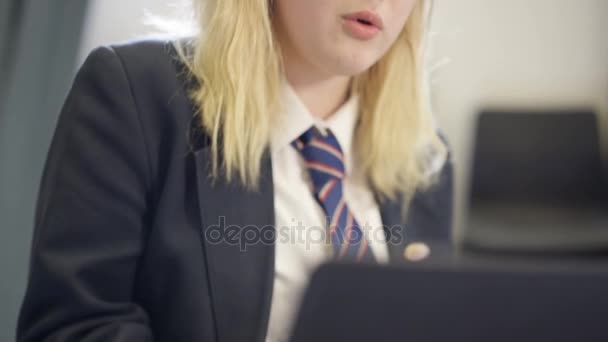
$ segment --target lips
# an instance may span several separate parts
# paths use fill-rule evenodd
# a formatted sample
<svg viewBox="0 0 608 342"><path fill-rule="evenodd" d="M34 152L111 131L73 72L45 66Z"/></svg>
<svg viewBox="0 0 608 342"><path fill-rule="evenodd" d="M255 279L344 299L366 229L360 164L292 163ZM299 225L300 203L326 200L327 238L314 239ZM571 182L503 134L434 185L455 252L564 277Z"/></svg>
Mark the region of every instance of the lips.
<svg viewBox="0 0 608 342"><path fill-rule="evenodd" d="M362 11L345 15L343 18L350 21L355 21L361 24L376 28L382 30L384 26L383 22L380 16L375 13L371 11L365 10L367 11Z"/></svg>
<svg viewBox="0 0 608 342"><path fill-rule="evenodd" d="M377 36L384 26L382 20L378 15L371 11L361 11L343 16L344 21L343 24L344 29L347 34L356 39L363 41L368 41Z"/></svg>

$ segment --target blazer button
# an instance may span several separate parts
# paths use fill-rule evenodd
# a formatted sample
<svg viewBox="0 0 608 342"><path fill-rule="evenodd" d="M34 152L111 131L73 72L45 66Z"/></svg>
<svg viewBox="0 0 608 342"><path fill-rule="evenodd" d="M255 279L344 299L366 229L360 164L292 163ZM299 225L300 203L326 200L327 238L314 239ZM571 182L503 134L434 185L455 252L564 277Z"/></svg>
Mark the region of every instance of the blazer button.
<svg viewBox="0 0 608 342"><path fill-rule="evenodd" d="M414 262L418 262L428 258L431 252L429 246L424 243L419 242L415 242L408 245L405 249L403 255L406 260Z"/></svg>

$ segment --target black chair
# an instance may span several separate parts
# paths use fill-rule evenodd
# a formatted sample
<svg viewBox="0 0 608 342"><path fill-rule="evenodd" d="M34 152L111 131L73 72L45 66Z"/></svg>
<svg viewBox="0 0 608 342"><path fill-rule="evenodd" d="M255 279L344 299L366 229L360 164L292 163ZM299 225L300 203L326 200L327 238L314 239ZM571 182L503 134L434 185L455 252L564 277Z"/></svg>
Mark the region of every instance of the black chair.
<svg viewBox="0 0 608 342"><path fill-rule="evenodd" d="M581 110L577 111L516 112L500 111L485 111L480 114L477 123L467 221L464 234L464 246L470 249L476 249L512 252L555 253L608 253L608 173L601 157L597 116L591 111Z"/></svg>

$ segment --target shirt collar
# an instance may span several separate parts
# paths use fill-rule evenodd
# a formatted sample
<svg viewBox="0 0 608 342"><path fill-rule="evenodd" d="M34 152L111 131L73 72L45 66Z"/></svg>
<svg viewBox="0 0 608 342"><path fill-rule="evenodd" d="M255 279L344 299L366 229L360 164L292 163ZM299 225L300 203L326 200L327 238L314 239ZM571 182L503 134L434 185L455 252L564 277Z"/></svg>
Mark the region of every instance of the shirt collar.
<svg viewBox="0 0 608 342"><path fill-rule="evenodd" d="M358 95L352 94L346 102L332 115L326 120L317 119L310 113L288 82L284 80L282 88L283 112L279 115L272 128L271 147L272 154L278 153L284 148L291 147L290 144L313 125L321 129L330 129L336 137L342 149L345 156L345 165L348 172L350 162L353 136L358 117Z"/></svg>

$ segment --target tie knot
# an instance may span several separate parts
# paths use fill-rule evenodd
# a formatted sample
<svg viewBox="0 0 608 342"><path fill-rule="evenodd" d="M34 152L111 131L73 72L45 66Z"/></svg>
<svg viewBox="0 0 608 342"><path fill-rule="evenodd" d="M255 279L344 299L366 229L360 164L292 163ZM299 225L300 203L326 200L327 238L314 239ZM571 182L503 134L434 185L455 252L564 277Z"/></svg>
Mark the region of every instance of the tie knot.
<svg viewBox="0 0 608 342"><path fill-rule="evenodd" d="M326 130L326 135L313 126L292 143L293 147L301 154L305 161L306 166L309 172L315 188L318 192L328 181L335 179L343 179L345 173L343 152L336 138L330 130Z"/></svg>

